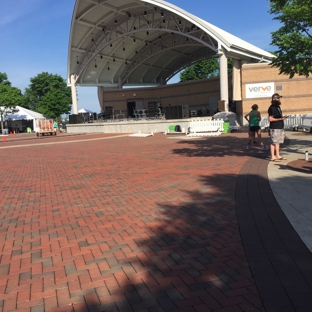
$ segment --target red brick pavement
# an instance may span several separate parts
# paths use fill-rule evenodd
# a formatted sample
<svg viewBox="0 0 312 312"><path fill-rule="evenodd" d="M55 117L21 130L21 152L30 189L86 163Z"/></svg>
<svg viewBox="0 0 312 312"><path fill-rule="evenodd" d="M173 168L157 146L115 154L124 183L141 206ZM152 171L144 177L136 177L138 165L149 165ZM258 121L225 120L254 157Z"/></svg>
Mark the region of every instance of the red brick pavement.
<svg viewBox="0 0 312 312"><path fill-rule="evenodd" d="M1 142L0 253L0 311L62 312L67 311L211 311L225 312L248 311L264 311L246 258L239 231L235 209L235 190L238 173L251 155L262 154L259 149L245 152L246 134L235 134L191 140L176 140L160 134L145 138L133 138L117 135L92 135L65 137L57 137Z"/></svg>

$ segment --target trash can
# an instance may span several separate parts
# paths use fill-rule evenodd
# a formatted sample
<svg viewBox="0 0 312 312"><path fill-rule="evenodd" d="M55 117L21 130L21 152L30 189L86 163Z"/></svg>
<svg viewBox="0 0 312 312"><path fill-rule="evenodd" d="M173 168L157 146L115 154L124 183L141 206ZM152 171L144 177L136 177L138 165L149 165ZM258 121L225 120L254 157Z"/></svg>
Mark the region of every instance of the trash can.
<svg viewBox="0 0 312 312"><path fill-rule="evenodd" d="M8 135L8 133L9 133L7 128L5 128L4 131L4 135Z"/></svg>
<svg viewBox="0 0 312 312"><path fill-rule="evenodd" d="M223 126L223 133L230 133L230 122L228 121L224 121Z"/></svg>

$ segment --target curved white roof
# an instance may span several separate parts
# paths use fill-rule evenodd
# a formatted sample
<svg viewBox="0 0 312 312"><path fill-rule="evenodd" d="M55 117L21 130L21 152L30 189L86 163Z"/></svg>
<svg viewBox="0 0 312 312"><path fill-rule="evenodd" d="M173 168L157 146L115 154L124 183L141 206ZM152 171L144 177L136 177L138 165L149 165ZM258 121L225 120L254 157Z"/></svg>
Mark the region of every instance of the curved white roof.
<svg viewBox="0 0 312 312"><path fill-rule="evenodd" d="M77 80L76 84L82 86L100 86L112 88L122 85L134 86L145 85L157 85L165 83L178 72L197 61L217 56L222 49L227 56L249 62L270 62L274 56L270 53L263 50L195 16L176 6L161 0L76 0L72 19L69 44L68 59L68 82L73 74Z"/></svg>

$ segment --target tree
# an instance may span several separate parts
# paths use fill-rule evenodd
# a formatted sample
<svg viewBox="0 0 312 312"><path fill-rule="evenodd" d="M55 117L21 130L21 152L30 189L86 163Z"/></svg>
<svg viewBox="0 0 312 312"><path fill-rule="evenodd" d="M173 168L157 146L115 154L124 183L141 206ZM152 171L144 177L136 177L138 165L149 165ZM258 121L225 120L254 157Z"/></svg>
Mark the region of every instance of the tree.
<svg viewBox="0 0 312 312"><path fill-rule="evenodd" d="M7 86L11 86L11 82L9 81L6 73L4 73L0 72L0 84L7 85Z"/></svg>
<svg viewBox="0 0 312 312"><path fill-rule="evenodd" d="M219 76L220 72L220 68L219 61L217 58L209 58L211 59L204 60L196 63L188 67L183 71L180 74L180 81L182 82L194 80L204 79ZM232 72L232 60L228 58L228 67L229 73Z"/></svg>
<svg viewBox="0 0 312 312"><path fill-rule="evenodd" d="M24 98L25 96L25 102L23 106L30 109L38 112L55 119L59 117L63 114L67 114L70 112L72 100L71 95L71 91L70 87L67 87L66 82L61 76L51 74L44 72L35 77L30 79L31 83L28 88L25 89Z"/></svg>
<svg viewBox="0 0 312 312"><path fill-rule="evenodd" d="M22 104L24 99L21 90L15 87L11 87L11 82L8 81L6 73L1 73L0 71L0 107L1 129L3 134L3 123L4 119L8 114L18 112L18 109L16 109L16 106Z"/></svg>
<svg viewBox="0 0 312 312"><path fill-rule="evenodd" d="M274 20L280 21L282 25L277 31L272 32L272 40L271 45L276 46L278 49L274 53L276 57L272 62L272 67L276 67L280 69L280 74L287 74L291 78L296 74L308 77L312 70L312 0L270 0L270 13L275 15Z"/></svg>

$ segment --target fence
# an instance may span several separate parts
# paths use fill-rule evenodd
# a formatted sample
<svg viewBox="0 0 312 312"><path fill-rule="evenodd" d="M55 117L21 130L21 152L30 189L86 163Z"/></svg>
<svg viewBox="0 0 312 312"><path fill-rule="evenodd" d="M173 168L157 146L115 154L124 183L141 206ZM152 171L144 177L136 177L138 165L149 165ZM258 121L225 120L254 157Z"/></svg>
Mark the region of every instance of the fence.
<svg viewBox="0 0 312 312"><path fill-rule="evenodd" d="M287 118L284 121L284 128L287 129L294 129L303 128L307 122L308 123L312 118L310 114L308 115L291 115ZM263 117L260 123L260 125L262 130L267 130L265 129L269 128L269 123L268 117Z"/></svg>
<svg viewBox="0 0 312 312"><path fill-rule="evenodd" d="M188 134L186 135L191 136L207 136L220 135L223 131L223 125L224 121L221 119L213 119L215 120L209 119L201 119L199 120L191 120L189 124Z"/></svg>

